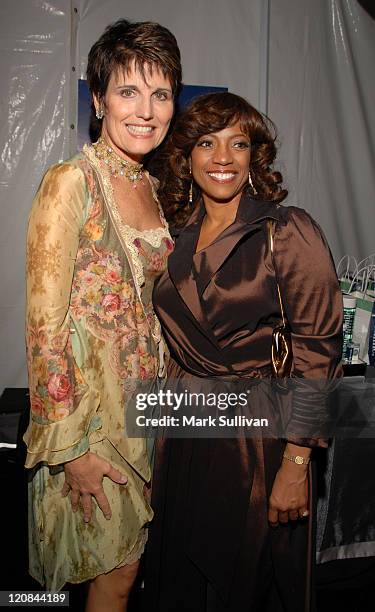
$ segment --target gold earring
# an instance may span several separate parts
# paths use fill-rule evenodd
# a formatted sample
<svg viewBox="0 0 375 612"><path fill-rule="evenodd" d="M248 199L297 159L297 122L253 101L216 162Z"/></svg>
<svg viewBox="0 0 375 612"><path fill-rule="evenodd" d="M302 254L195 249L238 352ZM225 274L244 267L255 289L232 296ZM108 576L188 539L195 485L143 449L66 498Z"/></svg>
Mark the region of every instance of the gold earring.
<svg viewBox="0 0 375 612"><path fill-rule="evenodd" d="M189 204L192 204L193 200L193 178L191 178L191 180L189 190ZM191 162L191 160L189 160L189 172L190 176L192 175Z"/></svg>
<svg viewBox="0 0 375 612"><path fill-rule="evenodd" d="M251 174L249 170L248 179L249 184L251 187L254 195L258 195L256 194L258 193L253 184Z"/></svg>

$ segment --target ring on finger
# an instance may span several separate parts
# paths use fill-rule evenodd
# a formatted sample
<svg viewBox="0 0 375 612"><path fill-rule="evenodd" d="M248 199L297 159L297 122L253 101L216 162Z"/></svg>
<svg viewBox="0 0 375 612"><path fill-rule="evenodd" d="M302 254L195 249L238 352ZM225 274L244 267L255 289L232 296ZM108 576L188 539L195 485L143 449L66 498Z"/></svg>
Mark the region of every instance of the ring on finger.
<svg viewBox="0 0 375 612"><path fill-rule="evenodd" d="M307 518L305 517L309 516L309 511L306 509L302 510L300 510L299 513L300 518Z"/></svg>

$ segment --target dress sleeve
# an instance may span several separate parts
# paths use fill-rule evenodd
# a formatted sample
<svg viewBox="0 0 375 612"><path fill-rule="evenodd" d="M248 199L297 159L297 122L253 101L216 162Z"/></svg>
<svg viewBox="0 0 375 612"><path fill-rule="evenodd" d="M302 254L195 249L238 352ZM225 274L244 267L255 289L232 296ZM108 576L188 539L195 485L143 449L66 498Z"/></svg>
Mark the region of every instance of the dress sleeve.
<svg viewBox="0 0 375 612"><path fill-rule="evenodd" d="M29 221L27 240L27 295L26 338L31 410L29 426L24 438L28 448L26 467L32 467L41 461L54 465L73 459L88 450L88 431L95 427L95 411L99 401L95 392L89 389L74 359L72 351L69 305L75 261L78 249L79 233L84 222L88 196L84 172L73 164L65 163L51 167L45 176L34 200Z"/></svg>
<svg viewBox="0 0 375 612"><path fill-rule="evenodd" d="M332 382L342 376L341 356L342 352L342 331L343 319L342 298L331 254L325 238L319 226L304 210L292 207L288 209L288 222L277 227L274 238L275 268L285 312L291 333L293 358L292 381L293 397L290 418L286 428L286 437L291 442L307 446L326 446L325 436L327 432L329 391L336 385Z"/></svg>

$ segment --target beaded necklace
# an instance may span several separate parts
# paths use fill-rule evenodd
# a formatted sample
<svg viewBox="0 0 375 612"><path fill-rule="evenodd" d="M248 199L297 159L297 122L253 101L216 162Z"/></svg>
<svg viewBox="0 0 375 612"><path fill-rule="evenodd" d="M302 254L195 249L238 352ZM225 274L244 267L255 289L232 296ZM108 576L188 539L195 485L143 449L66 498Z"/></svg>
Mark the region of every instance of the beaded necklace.
<svg viewBox="0 0 375 612"><path fill-rule="evenodd" d="M134 163L124 159L117 154L112 147L109 146L101 136L98 141L92 145L94 149L96 157L107 165L111 176L115 177L122 176L126 178L135 185L132 186L136 187L136 183L143 179L143 168L142 164Z"/></svg>

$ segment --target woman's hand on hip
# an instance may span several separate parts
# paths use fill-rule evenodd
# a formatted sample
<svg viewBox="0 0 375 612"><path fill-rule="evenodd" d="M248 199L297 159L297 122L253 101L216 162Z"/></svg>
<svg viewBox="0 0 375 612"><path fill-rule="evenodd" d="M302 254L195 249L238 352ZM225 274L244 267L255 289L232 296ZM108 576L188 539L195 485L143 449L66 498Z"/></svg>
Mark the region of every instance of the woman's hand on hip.
<svg viewBox="0 0 375 612"><path fill-rule="evenodd" d="M306 465L298 465L284 459L277 473L272 489L269 501L268 519L272 527L276 526L280 523L286 523L290 520L294 521L308 516L308 469Z"/></svg>
<svg viewBox="0 0 375 612"><path fill-rule="evenodd" d="M70 491L70 498L73 512L76 512L80 501L83 509L84 521L89 522L91 518L92 510L92 497L94 497L105 518L109 520L111 517L111 509L103 488L103 477L107 476L113 481L119 484L126 484L127 478L117 470L107 461L93 453L88 452L78 458L64 464L65 478L65 482L61 492L63 496L67 496Z"/></svg>

